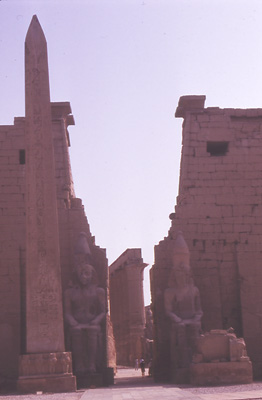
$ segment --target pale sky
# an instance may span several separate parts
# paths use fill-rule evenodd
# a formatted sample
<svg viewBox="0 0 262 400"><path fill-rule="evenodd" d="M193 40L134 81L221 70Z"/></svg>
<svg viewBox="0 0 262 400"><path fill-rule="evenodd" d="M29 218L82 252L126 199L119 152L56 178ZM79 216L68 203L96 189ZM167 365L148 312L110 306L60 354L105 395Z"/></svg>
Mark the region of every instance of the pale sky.
<svg viewBox="0 0 262 400"><path fill-rule="evenodd" d="M222 108L262 108L262 45L262 0L26 0L0 0L0 125L12 124L14 116L24 116L24 41L32 16L36 14L44 31L48 46L51 101L70 101L76 125L69 128L71 142L70 155L76 195L82 198L91 231L100 247L106 248L109 265L128 248L141 248L144 261L151 266L154 261L154 246L166 236L170 227L169 214L174 211L178 189L181 146L181 119L175 119L174 114L180 95L207 95L206 106L218 106ZM148 267L145 272L145 305L150 303Z"/></svg>

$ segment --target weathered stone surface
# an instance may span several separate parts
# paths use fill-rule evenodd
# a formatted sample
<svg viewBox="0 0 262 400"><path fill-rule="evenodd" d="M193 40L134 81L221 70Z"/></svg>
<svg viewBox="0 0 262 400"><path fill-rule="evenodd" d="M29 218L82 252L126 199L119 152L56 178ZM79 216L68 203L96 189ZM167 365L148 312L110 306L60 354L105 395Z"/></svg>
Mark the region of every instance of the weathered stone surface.
<svg viewBox="0 0 262 400"><path fill-rule="evenodd" d="M192 111L196 111L200 112L204 109L204 105L206 97L204 96L191 95L187 96L184 96L180 97L178 106L176 112L175 116L178 117L183 117L185 116L185 112L189 110Z"/></svg>
<svg viewBox="0 0 262 400"><path fill-rule="evenodd" d="M201 362L210 362L217 361L215 362L224 361L230 361L230 340L227 331L221 330L213 331L209 333L200 336L197 342L197 346L196 350L198 354L197 355L198 357L201 353Z"/></svg>
<svg viewBox="0 0 262 400"><path fill-rule="evenodd" d="M193 385L211 385L234 384L240 384L251 383L253 379L252 363L249 361L242 362L231 362L209 363L191 364L190 369L190 383Z"/></svg>
<svg viewBox="0 0 262 400"><path fill-rule="evenodd" d="M60 392L72 392L76 390L76 384L75 377L72 375L68 376L64 375L58 376L38 377L19 377L17 384L17 389L19 393L25 393L48 392L57 393Z"/></svg>
<svg viewBox="0 0 262 400"><path fill-rule="evenodd" d="M57 353L51 353L33 354L22 355L20 359L19 372L20 377L39 376L51 375L60 374L72 374L72 362L71 353L67 352L61 352Z"/></svg>
<svg viewBox="0 0 262 400"><path fill-rule="evenodd" d="M200 335L196 342L196 352L193 357L193 363L220 362L239 362L250 361L247 355L246 346L245 342L243 338L238 338L231 327L228 331L222 330L213 330L204 334Z"/></svg>
<svg viewBox="0 0 262 400"><path fill-rule="evenodd" d="M76 391L76 378L72 374L72 364L71 353L65 352L60 352L58 353L28 354L20 357L19 374L19 378L17 384L17 390L21 393L34 393L38 391L49 392Z"/></svg>

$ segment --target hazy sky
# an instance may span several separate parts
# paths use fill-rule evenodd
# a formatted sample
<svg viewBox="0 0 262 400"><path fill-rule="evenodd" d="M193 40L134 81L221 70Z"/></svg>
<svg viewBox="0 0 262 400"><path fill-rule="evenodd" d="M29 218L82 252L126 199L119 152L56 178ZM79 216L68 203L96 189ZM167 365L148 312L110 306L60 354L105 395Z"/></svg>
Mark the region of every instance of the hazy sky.
<svg viewBox="0 0 262 400"><path fill-rule="evenodd" d="M82 198L92 234L96 236L96 243L107 250L109 265L127 248L141 247L144 261L152 266L154 259L154 246L167 235L170 225L169 215L174 209L178 188L181 145L181 120L173 117L180 96L190 94L203 94L207 95L206 106L218 106L222 108L262 108L262 45L262 0L39 0L0 0L0 125L12 124L14 116L24 116L24 41L32 16L36 14L44 31L48 44L51 101L70 101L76 125L69 128L71 141L70 156L77 197ZM150 303L148 267L145 274L145 304Z"/></svg>

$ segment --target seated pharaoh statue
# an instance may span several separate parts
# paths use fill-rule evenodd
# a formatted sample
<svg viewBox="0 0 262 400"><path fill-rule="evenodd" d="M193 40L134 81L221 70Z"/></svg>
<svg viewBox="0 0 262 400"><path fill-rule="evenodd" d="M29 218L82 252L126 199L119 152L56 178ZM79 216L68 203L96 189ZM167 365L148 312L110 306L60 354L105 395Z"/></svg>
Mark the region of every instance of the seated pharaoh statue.
<svg viewBox="0 0 262 400"><path fill-rule="evenodd" d="M96 272L90 261L91 257L89 247L84 233L81 233L79 239L77 249L75 253L75 259L76 263L74 273L75 277L74 284L65 291L64 301L65 311L65 321L67 325L71 343L74 371L75 375L82 375L95 373L99 367L99 359L101 355L101 325L105 318L105 292L103 288L97 286L97 281Z"/></svg>
<svg viewBox="0 0 262 400"><path fill-rule="evenodd" d="M201 320L203 313L201 308L199 292L193 281L190 266L183 262L179 262L181 263L172 268L169 281L169 286L164 293L164 298L165 312L171 323L171 336L170 340L171 346L171 354L172 364L177 368L187 368L192 360L192 358L196 345L196 341L200 334L201 326Z"/></svg>

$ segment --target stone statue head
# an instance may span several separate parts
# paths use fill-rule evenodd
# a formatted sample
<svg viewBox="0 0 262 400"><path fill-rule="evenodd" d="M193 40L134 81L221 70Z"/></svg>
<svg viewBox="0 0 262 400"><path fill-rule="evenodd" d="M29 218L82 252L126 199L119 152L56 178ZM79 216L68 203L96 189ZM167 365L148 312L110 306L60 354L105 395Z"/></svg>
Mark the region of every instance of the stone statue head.
<svg viewBox="0 0 262 400"><path fill-rule="evenodd" d="M190 266L186 263L182 262L181 263L174 268L174 266L171 270L170 275L168 287L176 287L180 288L185 287L193 283Z"/></svg>
<svg viewBox="0 0 262 400"><path fill-rule="evenodd" d="M74 251L74 279L76 283L87 287L93 284L98 284L97 274L93 265L92 254L88 242L88 238L86 232L80 232L76 241Z"/></svg>
<svg viewBox="0 0 262 400"><path fill-rule="evenodd" d="M93 266L92 265L85 262L83 262L76 265L75 270L75 274L77 282L82 286L84 286L88 287L93 284L97 284L97 275L95 270Z"/></svg>

